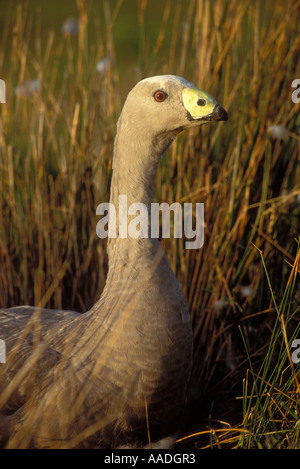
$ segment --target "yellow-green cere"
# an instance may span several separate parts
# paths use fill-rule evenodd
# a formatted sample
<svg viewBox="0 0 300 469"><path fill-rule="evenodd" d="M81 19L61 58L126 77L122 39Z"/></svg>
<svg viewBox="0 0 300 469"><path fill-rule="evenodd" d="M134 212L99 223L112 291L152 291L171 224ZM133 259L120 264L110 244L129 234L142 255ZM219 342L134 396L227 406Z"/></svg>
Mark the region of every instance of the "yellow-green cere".
<svg viewBox="0 0 300 469"><path fill-rule="evenodd" d="M210 95L202 90L195 88L188 87L183 89L182 94L183 103L185 107L190 114L193 118L198 119L204 117L208 115L212 112L214 108L217 103L215 99Z"/></svg>

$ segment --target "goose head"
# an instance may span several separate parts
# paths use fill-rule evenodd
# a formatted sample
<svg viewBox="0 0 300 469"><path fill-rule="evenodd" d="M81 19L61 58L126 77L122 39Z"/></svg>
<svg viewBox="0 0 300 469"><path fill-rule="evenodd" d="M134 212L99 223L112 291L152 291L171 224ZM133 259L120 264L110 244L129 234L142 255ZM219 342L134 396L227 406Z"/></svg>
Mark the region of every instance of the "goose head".
<svg viewBox="0 0 300 469"><path fill-rule="evenodd" d="M136 84L127 96L117 124L117 131L114 148L113 169L113 176L111 188L111 202L118 206L117 198L119 194L128 194L128 203L137 202L150 203L153 196L153 187L158 164L162 156L179 133L187 129L213 121L227 120L227 113L216 101L211 95L199 89L183 78L173 75L161 75L144 79Z"/></svg>
<svg viewBox="0 0 300 469"><path fill-rule="evenodd" d="M173 136L186 129L197 126L212 121L226 121L228 118L227 112L221 107L211 95L204 91L199 89L183 78L173 75L163 75L147 78L137 83L128 95L121 114L123 125L134 128L137 136L139 129L142 135L149 134L153 137L166 134L173 134Z"/></svg>

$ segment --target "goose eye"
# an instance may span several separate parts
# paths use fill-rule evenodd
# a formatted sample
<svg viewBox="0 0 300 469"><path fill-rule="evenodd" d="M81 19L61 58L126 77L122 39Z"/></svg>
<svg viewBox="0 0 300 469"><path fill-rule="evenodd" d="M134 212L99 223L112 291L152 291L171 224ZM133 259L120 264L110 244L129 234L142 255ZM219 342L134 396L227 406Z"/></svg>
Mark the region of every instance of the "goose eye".
<svg viewBox="0 0 300 469"><path fill-rule="evenodd" d="M168 96L166 92L165 94L165 92L161 90L157 90L154 94L154 99L158 102L163 102Z"/></svg>

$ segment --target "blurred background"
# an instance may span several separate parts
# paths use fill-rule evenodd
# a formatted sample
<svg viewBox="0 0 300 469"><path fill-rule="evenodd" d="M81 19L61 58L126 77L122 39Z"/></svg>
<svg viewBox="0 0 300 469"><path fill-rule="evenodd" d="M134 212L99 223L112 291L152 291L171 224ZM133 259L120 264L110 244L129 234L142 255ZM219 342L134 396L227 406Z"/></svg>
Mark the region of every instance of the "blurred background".
<svg viewBox="0 0 300 469"><path fill-rule="evenodd" d="M107 262L105 242L96 236L96 206L108 198L116 122L127 94L137 81L145 77L160 74L180 75L211 94L228 112L230 120L193 129L179 136L160 163L154 200L170 202L205 202L205 242L201 250L184 251L184 240L172 239L162 241L172 267L187 298L193 323L195 346L190 398L193 404L186 416L184 434L199 430L196 436L183 440L199 446L244 447L295 447L299 439L299 365L291 363L292 341L300 335L299 241L300 227L300 105L292 101L292 81L300 76L300 2L295 0L280 1L194 0L103 0L51 1L35 0L9 2L0 0L0 78L6 82L6 104L0 104L0 307L23 304L87 311L98 299L105 283Z"/></svg>

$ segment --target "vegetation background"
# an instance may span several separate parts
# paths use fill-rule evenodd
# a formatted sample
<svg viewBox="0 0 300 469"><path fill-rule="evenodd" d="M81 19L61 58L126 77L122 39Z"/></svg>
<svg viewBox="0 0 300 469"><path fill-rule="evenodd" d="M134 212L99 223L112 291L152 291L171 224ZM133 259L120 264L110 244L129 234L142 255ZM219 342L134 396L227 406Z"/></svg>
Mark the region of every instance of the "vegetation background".
<svg viewBox="0 0 300 469"><path fill-rule="evenodd" d="M292 81L300 76L300 2L296 0L279 1L195 0L97 0L57 1L33 0L14 2L0 1L0 78L6 81L6 103L0 106L0 307L28 304L86 311L99 299L106 278L107 262L104 242L96 236L96 206L108 198L115 125L126 95L135 83L144 77L159 74L178 74L212 94L229 112L229 122L212 124L180 135L164 157L158 171L155 197L156 201L205 202L205 244L200 251L184 251L184 240L163 240L164 247L188 301L193 322L195 345L191 395L194 404L187 411L180 444L199 447L244 448L299 448L299 364L292 362L293 340L300 337L299 243L300 229L300 105L292 102ZM64 23L70 16L77 20Z"/></svg>

